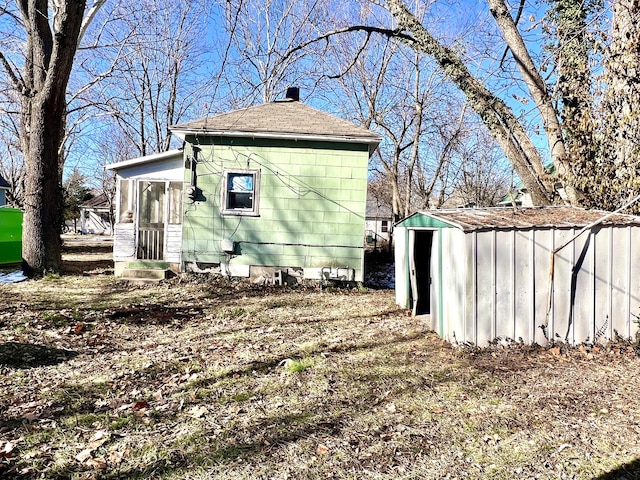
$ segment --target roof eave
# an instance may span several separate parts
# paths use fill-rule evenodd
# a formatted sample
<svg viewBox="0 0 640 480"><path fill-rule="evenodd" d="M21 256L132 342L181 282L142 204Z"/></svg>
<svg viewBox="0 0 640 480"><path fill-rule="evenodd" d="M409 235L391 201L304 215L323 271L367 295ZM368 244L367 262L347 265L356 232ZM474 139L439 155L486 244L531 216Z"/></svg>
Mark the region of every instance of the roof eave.
<svg viewBox="0 0 640 480"><path fill-rule="evenodd" d="M145 156L126 160L106 165L104 170L117 170L123 168L156 161L160 161L165 160L182 153L182 149L176 149L168 151Z"/></svg>
<svg viewBox="0 0 640 480"><path fill-rule="evenodd" d="M183 129L171 127L171 132L183 140L189 135L199 135L242 138L287 140L300 141L316 141L350 143L365 144L369 145L369 155L373 153L381 141L381 137L375 136L370 137L322 135L289 133L257 132L198 129Z"/></svg>
<svg viewBox="0 0 640 480"><path fill-rule="evenodd" d="M421 211L416 211L410 215L400 220L393 225L399 227L403 227L402 223L410 223L409 220L415 217L423 216L426 217L431 218L439 222L449 225L454 228L461 229L459 230L465 231L468 225L442 218L437 215L431 214L427 212Z"/></svg>

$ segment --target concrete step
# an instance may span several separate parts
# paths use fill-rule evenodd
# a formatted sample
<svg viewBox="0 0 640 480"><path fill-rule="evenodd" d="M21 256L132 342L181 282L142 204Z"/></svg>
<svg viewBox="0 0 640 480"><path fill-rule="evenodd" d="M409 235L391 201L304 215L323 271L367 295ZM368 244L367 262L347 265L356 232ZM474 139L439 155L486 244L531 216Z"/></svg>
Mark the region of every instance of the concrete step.
<svg viewBox="0 0 640 480"><path fill-rule="evenodd" d="M169 265L165 263L160 263L152 264L151 262L136 262L129 265L123 270L122 274L119 278L119 280L140 283L154 283L168 278L174 273L169 270Z"/></svg>
<svg viewBox="0 0 640 480"><path fill-rule="evenodd" d="M139 260L134 261L127 263L127 268L136 269L157 269L166 270L170 268L170 263L161 261Z"/></svg>

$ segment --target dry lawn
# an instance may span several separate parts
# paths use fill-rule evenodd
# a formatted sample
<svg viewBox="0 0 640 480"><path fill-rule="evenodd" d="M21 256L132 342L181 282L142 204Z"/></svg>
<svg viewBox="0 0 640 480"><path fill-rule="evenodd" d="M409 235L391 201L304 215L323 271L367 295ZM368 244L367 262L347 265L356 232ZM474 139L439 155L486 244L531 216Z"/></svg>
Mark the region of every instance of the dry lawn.
<svg viewBox="0 0 640 480"><path fill-rule="evenodd" d="M153 286L134 286L115 282L106 258L108 247L85 249L80 245L69 245L66 257L68 274L0 287L0 477L32 479L385 479L640 478L640 360L636 345L621 344L598 348L494 348L483 350L455 350L394 305L392 291L265 287L206 277L188 277Z"/></svg>

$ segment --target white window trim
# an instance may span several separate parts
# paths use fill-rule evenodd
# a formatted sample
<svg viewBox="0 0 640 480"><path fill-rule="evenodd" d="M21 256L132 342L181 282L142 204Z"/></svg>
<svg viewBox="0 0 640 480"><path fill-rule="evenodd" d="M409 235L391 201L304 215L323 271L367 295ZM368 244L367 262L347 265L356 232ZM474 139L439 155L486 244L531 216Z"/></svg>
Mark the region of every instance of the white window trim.
<svg viewBox="0 0 640 480"><path fill-rule="evenodd" d="M135 201L137 186L135 179L127 178L117 178L117 193L116 216L116 224L134 224L136 221L136 201ZM127 196L126 200L127 208L126 212L130 212L130 219L126 221L122 221L122 216L125 212L122 211L123 201L122 184L126 182L128 184L127 191Z"/></svg>
<svg viewBox="0 0 640 480"><path fill-rule="evenodd" d="M223 172L222 177L221 200L220 207L222 215L241 216L259 216L260 181L260 169L224 169ZM228 179L230 174L250 174L254 175L253 190L253 207L250 209L237 208L233 209L229 209L226 207L227 203L227 193Z"/></svg>

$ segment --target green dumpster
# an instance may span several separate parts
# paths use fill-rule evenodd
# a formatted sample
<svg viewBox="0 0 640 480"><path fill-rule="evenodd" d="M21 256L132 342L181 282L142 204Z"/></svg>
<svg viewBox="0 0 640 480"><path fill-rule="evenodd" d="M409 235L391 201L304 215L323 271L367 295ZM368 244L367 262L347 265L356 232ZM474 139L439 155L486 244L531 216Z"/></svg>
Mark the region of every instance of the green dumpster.
<svg viewBox="0 0 640 480"><path fill-rule="evenodd" d="M22 224L23 214L21 210L7 207L0 207L0 265L9 264L17 264L22 262Z"/></svg>

